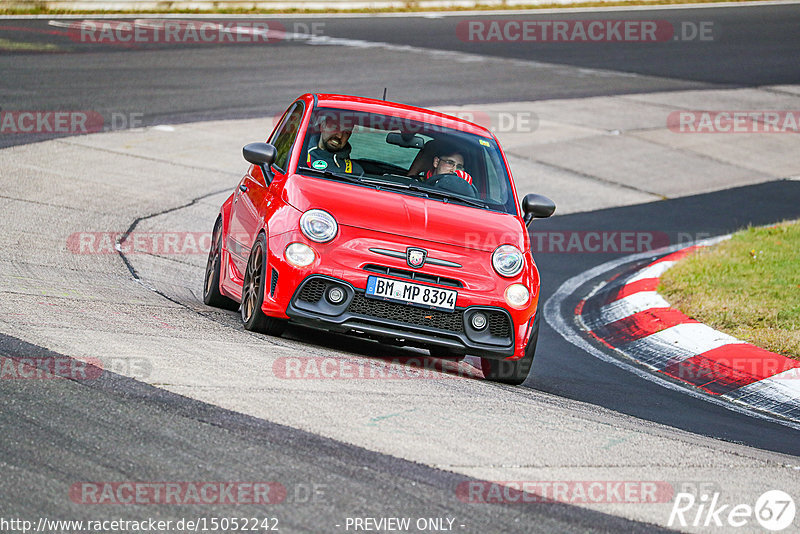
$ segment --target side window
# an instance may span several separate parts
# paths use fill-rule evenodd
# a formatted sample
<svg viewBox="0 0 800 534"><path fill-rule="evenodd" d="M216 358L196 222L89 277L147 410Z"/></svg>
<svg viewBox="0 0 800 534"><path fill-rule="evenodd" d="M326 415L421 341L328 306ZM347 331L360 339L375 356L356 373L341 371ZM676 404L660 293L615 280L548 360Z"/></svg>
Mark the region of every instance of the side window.
<svg viewBox="0 0 800 534"><path fill-rule="evenodd" d="M287 113L283 122L278 131L276 131L272 138L272 143L275 147L277 151L274 166L285 172L291 148L294 142L302 119L303 111L303 104L297 101Z"/></svg>

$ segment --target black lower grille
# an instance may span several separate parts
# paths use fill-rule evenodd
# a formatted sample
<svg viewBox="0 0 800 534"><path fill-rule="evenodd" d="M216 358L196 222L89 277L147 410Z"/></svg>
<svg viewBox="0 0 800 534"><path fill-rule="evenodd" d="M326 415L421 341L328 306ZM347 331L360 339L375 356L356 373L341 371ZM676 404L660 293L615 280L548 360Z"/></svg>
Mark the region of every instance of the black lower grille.
<svg viewBox="0 0 800 534"><path fill-rule="evenodd" d="M298 298L301 300L312 303L319 302L322 298L327 284L322 280L317 278L309 281L305 284Z"/></svg>
<svg viewBox="0 0 800 534"><path fill-rule="evenodd" d="M494 336L504 338L511 338L511 333L508 316L506 314L499 312L489 312L488 316L489 331Z"/></svg>
<svg viewBox="0 0 800 534"><path fill-rule="evenodd" d="M402 304L366 298L363 294L357 293L346 311L353 313L377 318L388 319L410 324L460 333L464 331L462 313L457 311L452 313L420 308Z"/></svg>

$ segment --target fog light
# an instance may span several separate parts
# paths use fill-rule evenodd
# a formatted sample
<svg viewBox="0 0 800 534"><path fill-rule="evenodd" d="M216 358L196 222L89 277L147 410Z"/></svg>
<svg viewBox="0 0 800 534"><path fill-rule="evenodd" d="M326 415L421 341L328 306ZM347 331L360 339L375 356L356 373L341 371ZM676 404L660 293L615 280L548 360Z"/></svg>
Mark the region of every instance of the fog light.
<svg viewBox="0 0 800 534"><path fill-rule="evenodd" d="M285 253L284 255L287 262L296 267L305 267L313 263L315 256L313 249L307 245L302 243L292 243L285 248Z"/></svg>
<svg viewBox="0 0 800 534"><path fill-rule="evenodd" d="M515 308L524 308L528 303L530 296L528 289L523 284L513 284L506 289L505 294L505 301L511 306Z"/></svg>
<svg viewBox="0 0 800 534"><path fill-rule="evenodd" d="M333 304L338 304L342 302L345 297L345 293L341 288L337 287L333 287L328 290L327 295L328 300Z"/></svg>
<svg viewBox="0 0 800 534"><path fill-rule="evenodd" d="M471 326L477 330L481 330L485 328L487 324L487 318L485 314L479 312L472 314L471 321Z"/></svg>

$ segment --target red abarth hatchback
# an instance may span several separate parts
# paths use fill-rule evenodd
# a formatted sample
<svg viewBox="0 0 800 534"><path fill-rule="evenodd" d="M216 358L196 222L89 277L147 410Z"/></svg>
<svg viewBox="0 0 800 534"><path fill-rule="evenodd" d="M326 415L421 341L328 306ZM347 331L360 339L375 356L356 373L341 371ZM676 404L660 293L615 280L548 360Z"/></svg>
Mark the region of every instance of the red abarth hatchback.
<svg viewBox="0 0 800 534"><path fill-rule="evenodd" d="M534 218L550 216L556 208L551 200L531 193L519 204L507 162L495 136L485 128L451 116L391 102L332 94L305 94L286 110L266 143L252 143L243 148L245 159L252 164L230 197L225 200L216 221L205 276L204 303L213 306L240 310L245 329L280 336L287 322L426 348L434 357L457 359L466 354L480 356L485 377L510 384L522 384L531 368L538 336L539 275L531 253L527 227Z"/></svg>

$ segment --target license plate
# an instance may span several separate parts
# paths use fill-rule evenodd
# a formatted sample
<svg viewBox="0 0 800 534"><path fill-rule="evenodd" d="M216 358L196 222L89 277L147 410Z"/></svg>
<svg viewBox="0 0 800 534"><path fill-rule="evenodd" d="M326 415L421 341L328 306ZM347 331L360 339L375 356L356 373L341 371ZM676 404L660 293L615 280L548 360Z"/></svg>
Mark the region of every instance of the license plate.
<svg viewBox="0 0 800 534"><path fill-rule="evenodd" d="M457 295L457 291L432 287L419 284L384 278L369 276L366 291L366 296L373 298L407 304L425 308L449 311L454 311Z"/></svg>

